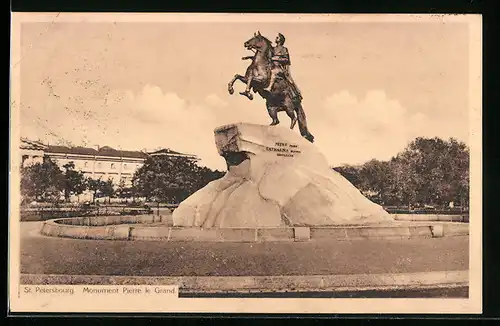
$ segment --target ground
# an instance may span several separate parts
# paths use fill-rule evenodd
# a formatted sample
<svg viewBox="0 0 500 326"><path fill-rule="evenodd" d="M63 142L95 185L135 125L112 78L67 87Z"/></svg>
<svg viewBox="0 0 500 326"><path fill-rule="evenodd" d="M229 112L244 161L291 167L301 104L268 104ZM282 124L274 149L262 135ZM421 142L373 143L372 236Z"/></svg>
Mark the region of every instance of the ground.
<svg viewBox="0 0 500 326"><path fill-rule="evenodd" d="M45 237L36 235L40 224L31 222L22 223L23 232L21 244L21 272L35 274L126 275L160 276L195 275L230 275L234 276L328 274L397 273L468 269L468 237L454 237L434 239L394 240L365 240L291 243L211 243L189 242L82 240Z"/></svg>
<svg viewBox="0 0 500 326"><path fill-rule="evenodd" d="M21 273L28 274L104 275L145 276L249 276L272 275L317 275L406 273L440 271L446 270L453 271L468 270L468 237L454 237L431 239L393 240L369 240L312 242L296 243L292 242L264 243L214 243L186 242L83 240L47 237L39 235L40 222L23 222L21 228ZM467 288L421 291L420 296L467 295ZM363 296L405 296L406 290L393 292L366 292ZM352 293L343 293L344 297L357 296Z"/></svg>

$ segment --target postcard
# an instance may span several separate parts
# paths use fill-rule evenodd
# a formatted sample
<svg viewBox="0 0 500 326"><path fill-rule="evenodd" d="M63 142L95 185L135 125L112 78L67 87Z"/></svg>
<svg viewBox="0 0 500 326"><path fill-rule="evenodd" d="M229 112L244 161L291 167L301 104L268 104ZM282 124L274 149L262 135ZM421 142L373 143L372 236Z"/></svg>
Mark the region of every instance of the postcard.
<svg viewBox="0 0 500 326"><path fill-rule="evenodd" d="M9 250L9 301L11 313L207 313L364 314L371 313L465 314L482 313L482 16L476 15L292 14L13 13L11 43Z"/></svg>

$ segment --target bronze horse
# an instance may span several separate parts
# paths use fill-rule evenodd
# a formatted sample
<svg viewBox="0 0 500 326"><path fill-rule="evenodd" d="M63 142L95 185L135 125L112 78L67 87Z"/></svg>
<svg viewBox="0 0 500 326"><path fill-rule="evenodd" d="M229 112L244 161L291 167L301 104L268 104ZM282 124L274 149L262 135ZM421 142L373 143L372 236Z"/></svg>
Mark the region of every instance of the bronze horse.
<svg viewBox="0 0 500 326"><path fill-rule="evenodd" d="M301 99L294 95L291 84L284 78L277 78L270 92L264 89L269 85L273 63L271 59L273 55L272 43L258 32L251 39L244 43L245 48L249 50L255 51L252 61L246 71L245 76L237 74L234 77L228 84L228 93L233 95L234 91L233 85L237 79L246 84L246 90L239 93L245 96L252 100L253 96L250 92L251 89L265 99L268 113L272 120L271 125L276 125L280 123L278 116L278 112L285 111L291 120L290 129L293 129L298 120L299 129L302 136L311 142L314 142L314 136L308 131L305 113L301 104Z"/></svg>

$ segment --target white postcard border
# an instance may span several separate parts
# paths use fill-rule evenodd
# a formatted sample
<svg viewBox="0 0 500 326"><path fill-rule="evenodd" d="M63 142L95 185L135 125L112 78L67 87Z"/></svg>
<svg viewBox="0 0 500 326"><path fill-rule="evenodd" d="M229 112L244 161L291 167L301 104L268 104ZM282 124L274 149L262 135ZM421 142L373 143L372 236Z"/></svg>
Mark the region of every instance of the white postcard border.
<svg viewBox="0 0 500 326"><path fill-rule="evenodd" d="M186 312L234 313L412 313L428 314L482 313L482 125L482 69L482 19L480 15L399 15L365 14L361 15L271 14L164 14L56 13L12 13L11 56L11 88L10 153L9 188L10 192L9 211L9 298L10 312L101 312L165 313ZM19 193L19 139L20 71L23 56L20 52L21 24L28 22L56 22L181 22L291 22L295 23L316 22L354 23L367 22L409 22L418 23L433 22L440 23L463 22L469 24L470 42L469 64L470 82L470 147L471 151L470 172L471 195L470 202L470 276L469 299L303 299L289 298L285 299L257 298L231 299L201 298L173 298L159 302L157 298L144 296L138 299L122 296L113 301L105 296L75 296L73 300L55 295L20 298L20 264Z"/></svg>

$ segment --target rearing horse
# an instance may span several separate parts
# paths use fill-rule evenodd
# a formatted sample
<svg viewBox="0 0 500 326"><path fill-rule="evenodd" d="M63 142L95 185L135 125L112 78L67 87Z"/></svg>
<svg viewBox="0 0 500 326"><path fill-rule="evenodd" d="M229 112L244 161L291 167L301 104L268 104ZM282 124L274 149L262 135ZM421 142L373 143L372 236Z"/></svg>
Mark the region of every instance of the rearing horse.
<svg viewBox="0 0 500 326"><path fill-rule="evenodd" d="M253 96L250 92L251 89L265 99L268 113L272 120L271 125L276 125L280 123L278 116L278 112L285 111L291 120L290 129L293 129L298 120L299 129L302 136L311 142L314 142L314 136L308 131L305 112L302 107L300 98L294 97L294 93L292 90L292 86L285 78L277 78L270 92L263 90L269 85L272 66L274 65L271 59L273 54L271 42L258 32L251 39L244 43L246 49L255 51L252 61L246 71L245 76L237 74L234 77L228 84L228 93L233 95L234 91L233 85L237 79L246 84L246 88L244 92L239 93L245 96L252 100Z"/></svg>

